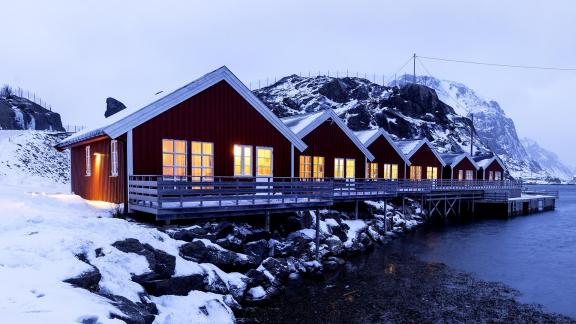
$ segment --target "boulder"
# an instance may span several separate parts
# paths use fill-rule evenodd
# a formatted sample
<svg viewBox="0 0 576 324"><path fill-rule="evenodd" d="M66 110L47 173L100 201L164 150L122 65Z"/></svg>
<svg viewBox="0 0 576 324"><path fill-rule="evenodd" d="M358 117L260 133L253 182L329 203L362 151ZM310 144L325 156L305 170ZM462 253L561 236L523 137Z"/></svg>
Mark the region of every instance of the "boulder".
<svg viewBox="0 0 576 324"><path fill-rule="evenodd" d="M244 245L244 252L246 255L254 257L254 258L258 264L262 262L262 260L269 256L270 250L268 242L264 239L256 241L247 243Z"/></svg>
<svg viewBox="0 0 576 324"><path fill-rule="evenodd" d="M185 259L200 263L210 263L215 265L221 269L228 272L243 272L258 265L253 257L239 254L212 244L206 244L209 242L204 242L201 240L196 240L185 244L180 247L180 255Z"/></svg>
<svg viewBox="0 0 576 324"><path fill-rule="evenodd" d="M275 277L281 280L287 279L290 273L288 265L287 260L282 258L277 259L275 258L269 257L262 262L261 266L269 272Z"/></svg>
<svg viewBox="0 0 576 324"><path fill-rule="evenodd" d="M193 227L172 231L168 233L173 239L189 242L193 241L195 239L200 238L204 238L208 235L208 231L205 229L199 226L191 226Z"/></svg>
<svg viewBox="0 0 576 324"><path fill-rule="evenodd" d="M167 279L160 279L140 282L148 294L155 296L170 295L186 296L192 290L204 290L208 282L207 274L193 274L191 275L174 277Z"/></svg>
<svg viewBox="0 0 576 324"><path fill-rule="evenodd" d="M93 266L90 270L86 271L79 275L75 277L64 280L64 282L69 283L73 286L86 289L93 292L98 291L99 287L99 282L102 277L98 269Z"/></svg>
<svg viewBox="0 0 576 324"><path fill-rule="evenodd" d="M273 285L275 283L262 271L254 269L250 269L245 275L251 279L250 285L248 286L252 287L257 286L262 286L266 288Z"/></svg>
<svg viewBox="0 0 576 324"><path fill-rule="evenodd" d="M121 251L127 253L133 253L144 256L148 261L150 270L159 278L169 278L175 273L175 264L176 260L175 256L169 254L163 251L154 248L148 244L143 244L135 238L129 238L122 241L117 241L111 245Z"/></svg>
<svg viewBox="0 0 576 324"><path fill-rule="evenodd" d="M226 237L234 231L235 227L233 223L228 222L224 221L226 222L222 222L217 225L214 231L215 237L218 239Z"/></svg>
<svg viewBox="0 0 576 324"><path fill-rule="evenodd" d="M341 265L345 264L344 260L340 258L332 256L329 257L325 259L322 263L323 268L327 271L334 271L338 269Z"/></svg>
<svg viewBox="0 0 576 324"><path fill-rule="evenodd" d="M150 324L154 321L157 310L154 304L135 303L124 297L115 295L102 295L111 301L109 302L121 312L114 312L110 314L111 319L118 319L129 324Z"/></svg>
<svg viewBox="0 0 576 324"><path fill-rule="evenodd" d="M333 236L327 238L324 242L330 254L336 256L340 255L344 253L344 246L342 242L338 237L333 235Z"/></svg>

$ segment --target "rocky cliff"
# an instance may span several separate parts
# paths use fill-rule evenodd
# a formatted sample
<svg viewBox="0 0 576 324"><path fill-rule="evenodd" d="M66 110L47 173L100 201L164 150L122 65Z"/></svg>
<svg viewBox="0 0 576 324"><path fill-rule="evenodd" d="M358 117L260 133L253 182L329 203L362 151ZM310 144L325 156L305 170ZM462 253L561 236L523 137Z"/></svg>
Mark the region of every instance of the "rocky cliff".
<svg viewBox="0 0 576 324"><path fill-rule="evenodd" d="M25 98L19 97L12 94L7 94L3 92L0 96L0 129L11 130L43 130L64 131L62 124L60 115L41 106L36 103Z"/></svg>

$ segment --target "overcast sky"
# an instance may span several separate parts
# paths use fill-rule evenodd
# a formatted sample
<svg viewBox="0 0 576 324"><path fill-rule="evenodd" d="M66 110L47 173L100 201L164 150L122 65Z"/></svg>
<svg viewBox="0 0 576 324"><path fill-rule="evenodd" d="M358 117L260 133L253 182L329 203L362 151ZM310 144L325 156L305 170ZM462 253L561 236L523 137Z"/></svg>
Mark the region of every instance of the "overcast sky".
<svg viewBox="0 0 576 324"><path fill-rule="evenodd" d="M130 106L147 104L157 91L173 89L225 64L247 84L295 73L344 70L391 75L415 52L420 55L511 64L568 67L576 68L576 3L572 1L441 1L298 1L125 1L45 1L7 0L0 3L3 29L0 51L0 82L33 90L62 115L63 123L91 126L103 117L106 97L112 96ZM576 126L573 100L576 83L576 72L522 70L425 61L429 71L436 77L463 82L482 95L495 99L515 122L520 136L529 136L555 152L567 163L576 165Z"/></svg>

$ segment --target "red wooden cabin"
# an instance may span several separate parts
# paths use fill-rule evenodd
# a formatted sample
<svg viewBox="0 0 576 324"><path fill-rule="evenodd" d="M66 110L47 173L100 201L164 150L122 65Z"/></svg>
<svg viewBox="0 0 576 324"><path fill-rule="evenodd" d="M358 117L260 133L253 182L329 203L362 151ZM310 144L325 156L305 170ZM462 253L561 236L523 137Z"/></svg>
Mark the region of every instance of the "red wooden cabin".
<svg viewBox="0 0 576 324"><path fill-rule="evenodd" d="M374 161L368 163L366 173L368 178L399 179L404 179L407 171L407 167L410 166L410 161L396 144L385 130L380 128L355 132L356 135L375 157Z"/></svg>
<svg viewBox="0 0 576 324"><path fill-rule="evenodd" d="M427 139L423 139L419 140L404 140L396 141L396 144L410 161L410 166L408 174L409 179L416 180L420 180L424 179L431 180L442 179L442 170L445 165L445 163L435 149Z"/></svg>
<svg viewBox="0 0 576 324"><path fill-rule="evenodd" d="M86 199L122 203L127 201L127 180L129 175L160 175L166 179L197 181L209 181L216 176L227 176L240 179L245 178L293 177L295 152L307 149L305 143L293 133L225 66L204 76L144 107L136 110L126 109L106 119L100 127L73 135L60 143L58 149L70 148L72 161L72 191Z"/></svg>
<svg viewBox="0 0 576 324"><path fill-rule="evenodd" d="M282 120L308 147L301 152L295 152L295 173L301 178L307 178L320 179L324 178L349 179L362 178L366 177L366 166L368 161L372 161L374 157L371 153L337 115L331 108L326 110L304 115L283 118Z"/></svg>
<svg viewBox="0 0 576 324"><path fill-rule="evenodd" d="M448 153L446 154L442 154L440 155L446 165L444 168L443 179L462 180L476 180L479 167L477 163L471 158L469 154L465 153Z"/></svg>
<svg viewBox="0 0 576 324"><path fill-rule="evenodd" d="M506 168L504 164L496 155L487 157L485 156L474 157L474 159L479 166L478 178L483 180L494 181L504 180L504 176Z"/></svg>

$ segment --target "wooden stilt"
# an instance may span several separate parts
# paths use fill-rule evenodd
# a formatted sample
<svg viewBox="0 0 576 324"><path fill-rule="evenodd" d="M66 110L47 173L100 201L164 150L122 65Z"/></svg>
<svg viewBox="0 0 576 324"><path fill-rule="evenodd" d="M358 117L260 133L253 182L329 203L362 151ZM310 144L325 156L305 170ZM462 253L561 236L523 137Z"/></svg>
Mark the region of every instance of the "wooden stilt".
<svg viewBox="0 0 576 324"><path fill-rule="evenodd" d="M270 212L267 210L265 213L265 225L264 227L265 231L271 232L270 231Z"/></svg>
<svg viewBox="0 0 576 324"><path fill-rule="evenodd" d="M317 261L319 261L319 256L320 236L320 215L319 210L316 210L316 217L315 236L315 256Z"/></svg>
<svg viewBox="0 0 576 324"><path fill-rule="evenodd" d="M354 214L356 221L358 218L358 201L356 198L355 203L355 210Z"/></svg>

